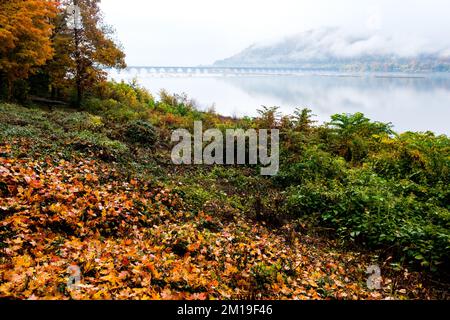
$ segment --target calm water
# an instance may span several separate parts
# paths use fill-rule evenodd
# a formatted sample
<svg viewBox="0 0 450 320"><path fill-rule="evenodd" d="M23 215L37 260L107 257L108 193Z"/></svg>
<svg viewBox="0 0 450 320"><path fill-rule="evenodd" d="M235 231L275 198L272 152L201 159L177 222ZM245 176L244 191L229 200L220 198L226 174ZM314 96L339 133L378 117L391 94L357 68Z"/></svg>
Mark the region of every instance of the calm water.
<svg viewBox="0 0 450 320"><path fill-rule="evenodd" d="M309 73L298 75L243 75L239 76L213 75L160 75L144 73L137 74L124 73L111 73L111 78L128 81L136 77L141 85L149 89L156 96L162 87L173 93L185 93L196 101L201 110L214 105L217 112L224 115L253 116L261 105L270 106L279 106L282 113L291 113L295 107L310 107L319 122L329 121L331 115L337 113L352 113L360 111L373 120L393 123L396 131L401 132L409 130L418 131L430 130L440 134L450 135L450 74L412 76L408 75L387 76L370 74L362 75L315 74Z"/></svg>

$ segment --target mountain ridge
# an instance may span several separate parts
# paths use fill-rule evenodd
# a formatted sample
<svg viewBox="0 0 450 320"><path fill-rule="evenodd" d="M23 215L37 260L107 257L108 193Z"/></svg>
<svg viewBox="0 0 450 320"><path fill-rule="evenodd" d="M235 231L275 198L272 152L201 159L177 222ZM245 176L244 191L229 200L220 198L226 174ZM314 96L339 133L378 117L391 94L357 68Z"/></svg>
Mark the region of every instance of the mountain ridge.
<svg viewBox="0 0 450 320"><path fill-rule="evenodd" d="M267 43L257 43L253 44L234 56L214 62L214 66L252 67L256 66L271 67L296 67L317 70L352 71L385 71L416 72L433 71L450 72L450 48L443 47L435 48L427 45L426 41L417 40L413 41L406 39L382 36L381 34L364 32L350 32L334 27L314 29L291 36L286 37Z"/></svg>

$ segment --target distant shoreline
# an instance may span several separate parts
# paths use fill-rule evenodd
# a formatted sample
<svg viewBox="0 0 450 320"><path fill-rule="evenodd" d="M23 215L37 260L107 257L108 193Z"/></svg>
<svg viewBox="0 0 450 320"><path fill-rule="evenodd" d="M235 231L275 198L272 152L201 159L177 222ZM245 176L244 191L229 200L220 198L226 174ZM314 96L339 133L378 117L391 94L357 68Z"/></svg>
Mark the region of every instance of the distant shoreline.
<svg viewBox="0 0 450 320"><path fill-rule="evenodd" d="M130 66L125 69L120 71L116 71L112 69L106 69L107 73L128 74L145 75L163 77L231 77L235 76L239 77L254 76L313 76L328 77L351 78L367 78L390 79L425 79L433 77L450 77L450 72L424 72L420 73L408 72L382 72L376 71L356 72L313 70L304 70L292 68L288 68L240 67L221 67L201 66L197 67L157 66Z"/></svg>

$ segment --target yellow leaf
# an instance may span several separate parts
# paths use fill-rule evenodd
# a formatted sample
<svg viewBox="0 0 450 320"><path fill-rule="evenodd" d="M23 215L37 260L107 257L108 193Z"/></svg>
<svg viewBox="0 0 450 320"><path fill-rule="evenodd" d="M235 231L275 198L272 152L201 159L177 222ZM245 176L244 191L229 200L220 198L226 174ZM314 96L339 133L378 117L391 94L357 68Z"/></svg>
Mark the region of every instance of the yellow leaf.
<svg viewBox="0 0 450 320"><path fill-rule="evenodd" d="M308 279L308 284L313 287L315 288L319 287L318 286L315 281L310 279L309 281Z"/></svg>

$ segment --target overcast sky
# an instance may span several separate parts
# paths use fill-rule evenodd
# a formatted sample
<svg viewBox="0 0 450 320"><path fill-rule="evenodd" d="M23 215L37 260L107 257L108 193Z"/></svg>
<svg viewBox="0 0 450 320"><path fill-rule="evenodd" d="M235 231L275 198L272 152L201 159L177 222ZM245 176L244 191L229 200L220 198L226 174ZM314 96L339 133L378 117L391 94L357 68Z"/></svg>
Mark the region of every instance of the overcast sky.
<svg viewBox="0 0 450 320"><path fill-rule="evenodd" d="M106 22L114 26L118 37L125 49L128 65L166 65L189 66L208 64L235 54L253 43L279 38L315 28L333 26L354 30L380 33L384 35L407 39L412 43L419 41L435 46L450 45L450 0L265 0L129 0L125 1L109 0L101 0Z"/></svg>

